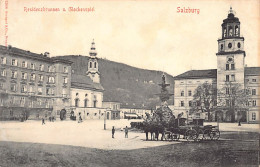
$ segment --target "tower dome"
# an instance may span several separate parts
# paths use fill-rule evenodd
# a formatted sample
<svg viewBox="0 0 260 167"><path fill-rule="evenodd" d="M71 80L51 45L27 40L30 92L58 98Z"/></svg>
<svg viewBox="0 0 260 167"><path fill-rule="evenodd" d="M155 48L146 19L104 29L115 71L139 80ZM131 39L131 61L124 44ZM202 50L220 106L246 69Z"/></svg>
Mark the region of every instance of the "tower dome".
<svg viewBox="0 0 260 167"><path fill-rule="evenodd" d="M231 6L230 9L228 13L228 17L227 18L223 20L222 27L222 39L229 38L240 37L240 23L239 18L235 17L235 12L232 8Z"/></svg>

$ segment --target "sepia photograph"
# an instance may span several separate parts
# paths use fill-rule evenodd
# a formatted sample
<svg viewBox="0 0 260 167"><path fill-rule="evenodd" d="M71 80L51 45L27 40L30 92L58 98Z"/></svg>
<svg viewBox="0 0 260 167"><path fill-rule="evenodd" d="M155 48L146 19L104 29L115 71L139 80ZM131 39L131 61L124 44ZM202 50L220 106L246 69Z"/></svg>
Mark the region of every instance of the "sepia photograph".
<svg viewBox="0 0 260 167"><path fill-rule="evenodd" d="M260 123L260 4L260 0L196 0L123 0L119 1L71 0L0 0L0 167L115 167L159 167L163 166L190 167L258 167L260 163L259 145Z"/></svg>

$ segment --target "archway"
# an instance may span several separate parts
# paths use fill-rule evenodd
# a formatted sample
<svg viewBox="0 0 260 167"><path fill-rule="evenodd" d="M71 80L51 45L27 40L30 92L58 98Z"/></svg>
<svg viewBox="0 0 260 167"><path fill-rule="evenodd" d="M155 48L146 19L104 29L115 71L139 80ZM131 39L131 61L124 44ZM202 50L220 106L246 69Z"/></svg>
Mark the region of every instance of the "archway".
<svg viewBox="0 0 260 167"><path fill-rule="evenodd" d="M216 110L215 117L215 121L223 122L224 120L224 116L223 111L219 110L217 112Z"/></svg>

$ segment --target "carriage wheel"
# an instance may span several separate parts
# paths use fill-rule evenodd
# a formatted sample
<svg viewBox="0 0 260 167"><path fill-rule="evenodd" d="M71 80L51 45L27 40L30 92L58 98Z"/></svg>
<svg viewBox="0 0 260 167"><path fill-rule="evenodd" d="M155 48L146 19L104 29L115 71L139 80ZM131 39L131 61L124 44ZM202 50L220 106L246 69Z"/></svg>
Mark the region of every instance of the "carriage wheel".
<svg viewBox="0 0 260 167"><path fill-rule="evenodd" d="M164 137L166 141L168 141L172 138L170 138L170 134L169 133L165 133Z"/></svg>
<svg viewBox="0 0 260 167"><path fill-rule="evenodd" d="M198 133L197 140L200 141L204 140L204 131L200 129L199 129Z"/></svg>
<svg viewBox="0 0 260 167"><path fill-rule="evenodd" d="M207 129L206 129L203 134L205 140L211 140L212 136L211 134L211 130Z"/></svg>
<svg viewBox="0 0 260 167"><path fill-rule="evenodd" d="M218 130L213 130L212 132L211 130L210 137L211 135L211 140L218 140L220 137L220 131Z"/></svg>
<svg viewBox="0 0 260 167"><path fill-rule="evenodd" d="M197 132L194 130L187 130L186 133L186 137L187 141L191 141L194 140L194 142L197 138Z"/></svg>
<svg viewBox="0 0 260 167"><path fill-rule="evenodd" d="M180 138L180 134L176 133L172 133L172 140L174 141L178 141Z"/></svg>

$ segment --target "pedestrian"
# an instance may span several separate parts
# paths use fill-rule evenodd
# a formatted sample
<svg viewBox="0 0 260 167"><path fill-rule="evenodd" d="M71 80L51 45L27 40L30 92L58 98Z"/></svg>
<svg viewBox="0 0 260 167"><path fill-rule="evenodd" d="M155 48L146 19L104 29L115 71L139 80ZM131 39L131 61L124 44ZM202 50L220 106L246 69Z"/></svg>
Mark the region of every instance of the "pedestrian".
<svg viewBox="0 0 260 167"><path fill-rule="evenodd" d="M45 121L43 117L42 120L42 125L45 124Z"/></svg>
<svg viewBox="0 0 260 167"><path fill-rule="evenodd" d="M125 132L125 138L128 138L128 127L126 125Z"/></svg>
<svg viewBox="0 0 260 167"><path fill-rule="evenodd" d="M112 130L112 138L114 138L115 130L113 125Z"/></svg>
<svg viewBox="0 0 260 167"><path fill-rule="evenodd" d="M238 126L241 126L241 119L239 119Z"/></svg>

